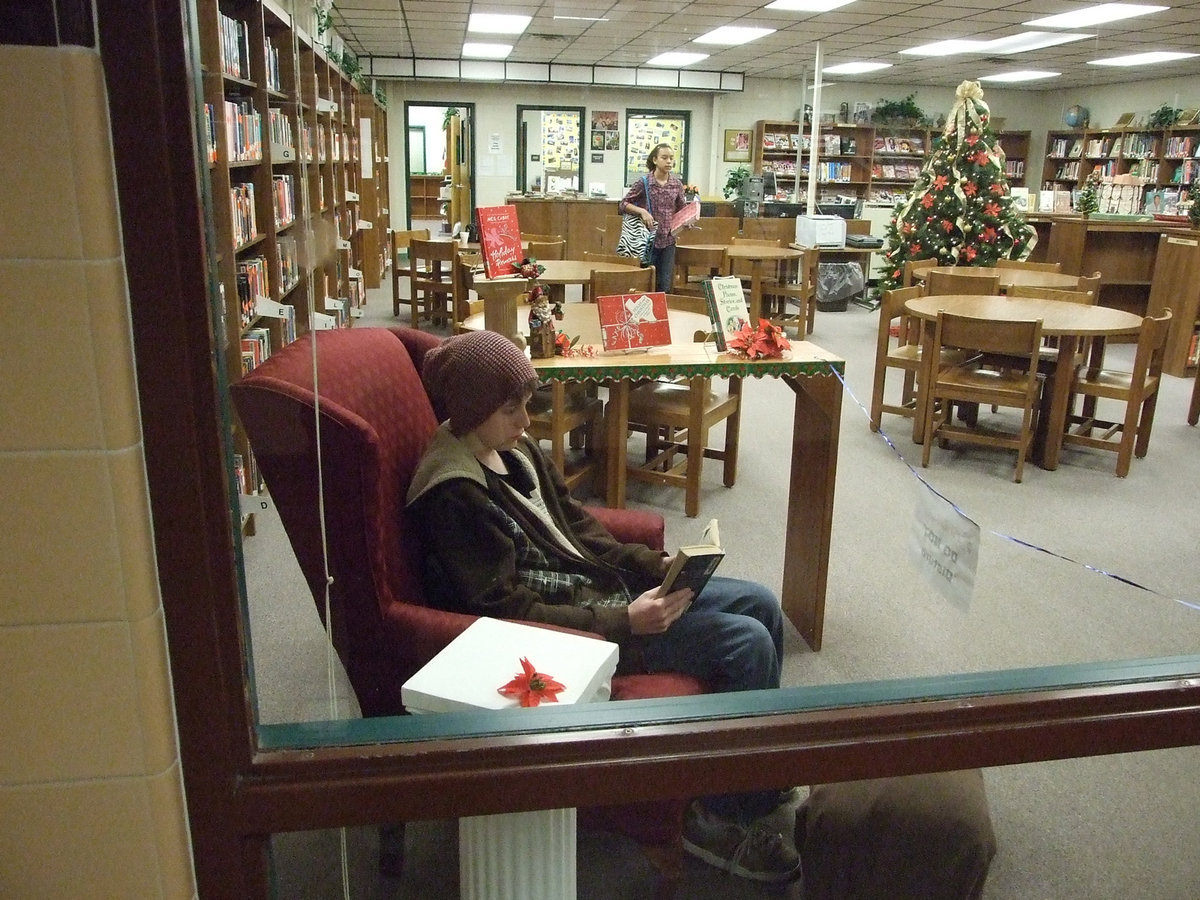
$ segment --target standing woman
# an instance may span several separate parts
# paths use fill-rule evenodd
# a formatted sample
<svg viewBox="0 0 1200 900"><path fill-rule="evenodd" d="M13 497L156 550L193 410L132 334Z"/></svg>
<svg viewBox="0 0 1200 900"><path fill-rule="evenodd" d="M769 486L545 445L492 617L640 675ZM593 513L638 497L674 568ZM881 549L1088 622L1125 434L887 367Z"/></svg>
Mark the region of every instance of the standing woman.
<svg viewBox="0 0 1200 900"><path fill-rule="evenodd" d="M646 180L637 179L619 204L619 214L632 213L638 215L651 230L655 230L658 222L663 224L654 234L650 263L656 270L656 291L667 292L672 291L676 239L669 229L673 214L685 206L683 182L672 174L676 154L669 144L659 143L647 157L649 196L646 195Z"/></svg>

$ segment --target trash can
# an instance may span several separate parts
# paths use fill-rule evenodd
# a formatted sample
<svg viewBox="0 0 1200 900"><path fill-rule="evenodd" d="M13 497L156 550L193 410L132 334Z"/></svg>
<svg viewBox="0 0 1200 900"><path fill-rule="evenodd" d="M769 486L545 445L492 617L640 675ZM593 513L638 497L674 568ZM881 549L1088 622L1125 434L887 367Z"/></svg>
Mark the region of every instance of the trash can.
<svg viewBox="0 0 1200 900"><path fill-rule="evenodd" d="M865 286L863 268L856 262L820 262L818 268L817 291L816 297L818 310L827 312L845 311L851 298L862 293Z"/></svg>

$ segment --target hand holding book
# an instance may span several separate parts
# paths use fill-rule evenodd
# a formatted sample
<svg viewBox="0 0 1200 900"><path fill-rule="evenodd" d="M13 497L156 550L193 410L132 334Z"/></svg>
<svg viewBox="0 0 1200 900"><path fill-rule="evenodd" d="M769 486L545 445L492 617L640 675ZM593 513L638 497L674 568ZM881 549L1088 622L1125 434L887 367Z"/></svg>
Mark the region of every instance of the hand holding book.
<svg viewBox="0 0 1200 900"><path fill-rule="evenodd" d="M659 596L687 587L698 594L717 569L726 552L720 547L718 519L711 519L706 527L699 544L679 547L659 590Z"/></svg>

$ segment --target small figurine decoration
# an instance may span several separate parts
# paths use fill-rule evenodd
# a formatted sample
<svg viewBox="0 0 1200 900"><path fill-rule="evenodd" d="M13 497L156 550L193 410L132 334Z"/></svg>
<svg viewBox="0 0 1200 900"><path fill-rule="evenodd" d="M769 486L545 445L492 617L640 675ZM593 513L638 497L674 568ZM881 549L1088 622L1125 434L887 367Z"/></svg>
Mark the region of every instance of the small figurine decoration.
<svg viewBox="0 0 1200 900"><path fill-rule="evenodd" d="M545 267L537 263L536 259L526 258L516 267L521 277L527 280L527 298L530 307L528 321L529 329L528 342L531 358L548 358L555 355L556 341L555 321L563 318L563 312L560 303L551 303L546 287L539 282L538 277L545 271Z"/></svg>

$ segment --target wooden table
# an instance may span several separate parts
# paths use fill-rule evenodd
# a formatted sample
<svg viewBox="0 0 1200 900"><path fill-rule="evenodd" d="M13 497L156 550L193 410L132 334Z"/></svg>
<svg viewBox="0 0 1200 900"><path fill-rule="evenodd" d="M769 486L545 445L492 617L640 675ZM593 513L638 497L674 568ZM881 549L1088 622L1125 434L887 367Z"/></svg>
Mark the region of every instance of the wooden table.
<svg viewBox="0 0 1200 900"><path fill-rule="evenodd" d="M487 278L475 276L472 280L471 286L484 302L485 328L504 334L520 346L525 346L517 318L517 305L526 288L526 280L515 277ZM586 285L591 279L592 271L615 271L634 270L641 268L635 263L628 264L583 260L545 260L538 263L546 268L538 279L542 284L561 290L565 285L574 284Z"/></svg>
<svg viewBox="0 0 1200 900"><path fill-rule="evenodd" d="M1043 335L1059 337L1057 363L1050 383L1051 401L1045 423L1038 428L1044 435L1039 463L1044 469L1055 470L1059 463L1076 353L1080 338L1103 339L1112 336L1137 334L1141 326L1141 317L1125 311L1105 307L1033 298L1009 298L1001 296L937 295L909 300L905 305L909 312L923 322L923 355L931 359L933 334L929 323L935 322L939 310L970 317L1008 321L1042 319ZM918 444L924 440L924 411L927 400L926 379L921 377L918 384L917 412L914 418L913 439Z"/></svg>
<svg viewBox="0 0 1200 900"><path fill-rule="evenodd" d="M731 272L734 261L745 261L751 264L751 283L748 307L751 322L756 324L761 317L762 309L762 288L763 276L768 263L775 265L781 262L799 259L804 251L790 247L771 246L735 243L726 245L717 244L685 243L681 242L677 245L701 249L726 249Z"/></svg>
<svg viewBox="0 0 1200 900"><path fill-rule="evenodd" d="M923 281L929 272L960 274L984 277L998 274L1000 289L1005 292L1014 285L1043 287L1055 289L1076 290L1078 286L1078 276L1054 272L1015 268L974 267L960 266L937 266L915 272L913 278Z"/></svg>
<svg viewBox="0 0 1200 900"><path fill-rule="evenodd" d="M606 446L608 451L607 500L609 507L624 507L625 497L628 408L630 384L645 378L706 376L781 377L795 392L792 449L786 517L781 600L784 612L813 651L821 649L842 396L841 380L831 371L844 372L844 360L806 341L794 341L788 359L751 361L716 353L712 345L678 343L644 353L602 355L595 357L557 357L532 361L542 381L610 381ZM762 560L764 566L776 565L775 561Z"/></svg>
<svg viewBox="0 0 1200 900"><path fill-rule="evenodd" d="M787 359L751 361L716 352L714 345L693 342L693 331L711 327L707 315L671 309L672 345L634 353L610 352L591 357L578 356L531 360L541 380L554 385L560 403L562 386L568 382L607 382L610 386L606 431L606 502L611 508L625 507L629 391L632 383L649 378L688 376L782 378L794 391L792 454L786 515L781 603L785 613L813 651L821 649L842 397L841 381L831 370L844 374L845 360L807 341L793 341ZM560 330L581 337L580 344L599 344L599 314L592 304L567 304ZM485 326L486 313L465 319L465 327L475 329Z"/></svg>

